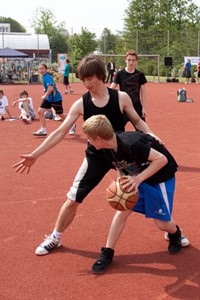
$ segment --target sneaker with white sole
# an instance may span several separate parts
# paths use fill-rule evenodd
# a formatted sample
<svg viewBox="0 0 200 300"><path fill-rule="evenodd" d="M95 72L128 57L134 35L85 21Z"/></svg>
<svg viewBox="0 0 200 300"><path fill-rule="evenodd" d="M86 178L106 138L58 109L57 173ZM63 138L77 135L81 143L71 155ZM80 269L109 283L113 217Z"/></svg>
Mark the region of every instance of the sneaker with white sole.
<svg viewBox="0 0 200 300"><path fill-rule="evenodd" d="M182 247L186 247L190 245L190 243L187 237L185 237L182 233L181 236L181 241ZM166 232L164 233L164 237L168 242L169 240L168 232Z"/></svg>
<svg viewBox="0 0 200 300"><path fill-rule="evenodd" d="M33 132L34 137L35 136L46 136L47 134L47 132L46 131L42 129L38 129L36 132Z"/></svg>
<svg viewBox="0 0 200 300"><path fill-rule="evenodd" d="M75 135L76 131L76 124L74 124L69 131L69 135Z"/></svg>
<svg viewBox="0 0 200 300"><path fill-rule="evenodd" d="M35 253L36 255L40 255L40 256L49 254L52 251L57 248L61 246L61 242L60 239L55 238L50 235L45 235L45 240L36 248Z"/></svg>

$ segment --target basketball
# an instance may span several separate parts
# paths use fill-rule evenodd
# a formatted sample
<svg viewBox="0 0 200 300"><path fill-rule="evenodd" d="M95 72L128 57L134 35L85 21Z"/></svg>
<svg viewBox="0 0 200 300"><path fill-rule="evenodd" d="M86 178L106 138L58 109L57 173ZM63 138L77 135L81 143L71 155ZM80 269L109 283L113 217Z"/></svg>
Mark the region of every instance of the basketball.
<svg viewBox="0 0 200 300"><path fill-rule="evenodd" d="M53 117L53 112L50 110L46 110L44 114L46 120L47 119L52 119Z"/></svg>
<svg viewBox="0 0 200 300"><path fill-rule="evenodd" d="M120 183L120 179L115 180L117 181L112 181L111 183L106 190L106 198L111 207L117 210L122 211L128 210L133 208L138 200L139 198L139 194L133 190L134 191L128 192L121 187Z"/></svg>

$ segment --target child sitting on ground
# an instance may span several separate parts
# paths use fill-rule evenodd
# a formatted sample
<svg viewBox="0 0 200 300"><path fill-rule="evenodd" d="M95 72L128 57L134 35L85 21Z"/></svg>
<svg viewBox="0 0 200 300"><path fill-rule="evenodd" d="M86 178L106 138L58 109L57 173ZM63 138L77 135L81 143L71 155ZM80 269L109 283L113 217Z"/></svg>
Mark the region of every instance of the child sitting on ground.
<svg viewBox="0 0 200 300"><path fill-rule="evenodd" d="M28 96L28 92L24 90L20 94L20 98L12 103L14 107L18 102L18 106L21 112L19 119L20 118L26 124L32 123L31 122L31 120L35 119L35 113L33 105L32 98Z"/></svg>
<svg viewBox="0 0 200 300"><path fill-rule="evenodd" d="M0 120L4 120L5 119L3 115L4 115L6 111L9 116L9 118L13 119L12 118L12 117L9 111L8 106L8 100L6 96L4 94L3 90L0 90Z"/></svg>

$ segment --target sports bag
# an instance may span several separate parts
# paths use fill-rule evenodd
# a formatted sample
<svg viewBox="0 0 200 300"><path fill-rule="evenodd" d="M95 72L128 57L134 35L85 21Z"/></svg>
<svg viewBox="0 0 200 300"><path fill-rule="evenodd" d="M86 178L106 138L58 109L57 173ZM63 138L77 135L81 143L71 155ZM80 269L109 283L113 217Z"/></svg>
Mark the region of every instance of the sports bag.
<svg viewBox="0 0 200 300"><path fill-rule="evenodd" d="M177 96L178 100L177 98L178 102L186 102L187 98L187 94L185 89L183 87L181 90L180 88L177 92L177 93L178 98Z"/></svg>

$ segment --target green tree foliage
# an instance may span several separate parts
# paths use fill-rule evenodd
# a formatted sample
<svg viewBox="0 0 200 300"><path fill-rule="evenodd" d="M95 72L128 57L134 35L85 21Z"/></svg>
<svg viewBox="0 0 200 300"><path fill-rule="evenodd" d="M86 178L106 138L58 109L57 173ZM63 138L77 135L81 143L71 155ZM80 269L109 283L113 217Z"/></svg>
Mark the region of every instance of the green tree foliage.
<svg viewBox="0 0 200 300"><path fill-rule="evenodd" d="M70 52L71 57L73 52L74 65L76 66L79 61L86 55L90 53L93 53L97 47L98 43L97 45L96 37L95 33L92 33L87 30L87 28L82 27L81 29L81 33L79 34L74 34L72 38L71 36L70 42L71 40L70 51Z"/></svg>
<svg viewBox="0 0 200 300"><path fill-rule="evenodd" d="M116 49L117 35L112 34L110 30L108 28L104 28L104 29L99 40L99 47L98 47L101 52L105 54L110 54L114 53L115 49Z"/></svg>
<svg viewBox="0 0 200 300"><path fill-rule="evenodd" d="M50 47L52 51L52 62L56 62L57 60L57 54L60 53L67 53L68 51L67 39L66 34L66 30L64 30L64 26L65 26L64 22L61 23L57 25L57 22L55 17L51 10L42 8L41 7L36 10L32 23L32 27L34 28L35 32L35 33L42 34L47 34L49 38L50 46Z"/></svg>
<svg viewBox="0 0 200 300"><path fill-rule="evenodd" d="M126 48L131 48L136 50L140 54L157 54L161 55L161 60L165 56L172 56L175 64L181 64L184 56L194 56L198 55L197 51L198 47L198 33L200 29L200 8L190 0L132 0L125 12L124 27L123 37L125 42Z"/></svg>
<svg viewBox="0 0 200 300"><path fill-rule="evenodd" d="M200 19L200 9L190 0L146 0L132 0L129 5L128 9L126 10L124 38L126 39L126 44L128 47L136 49L137 52L141 54L159 54L165 56L169 55L175 57L177 60L181 58L180 55L198 55L194 53L194 49L197 49L196 42L197 33L199 29Z"/></svg>
<svg viewBox="0 0 200 300"><path fill-rule="evenodd" d="M11 25L11 32L20 32L25 33L26 31L26 29L19 23L15 20L9 17L8 18L6 17L2 17L1 15L0 19L0 23L10 23Z"/></svg>

